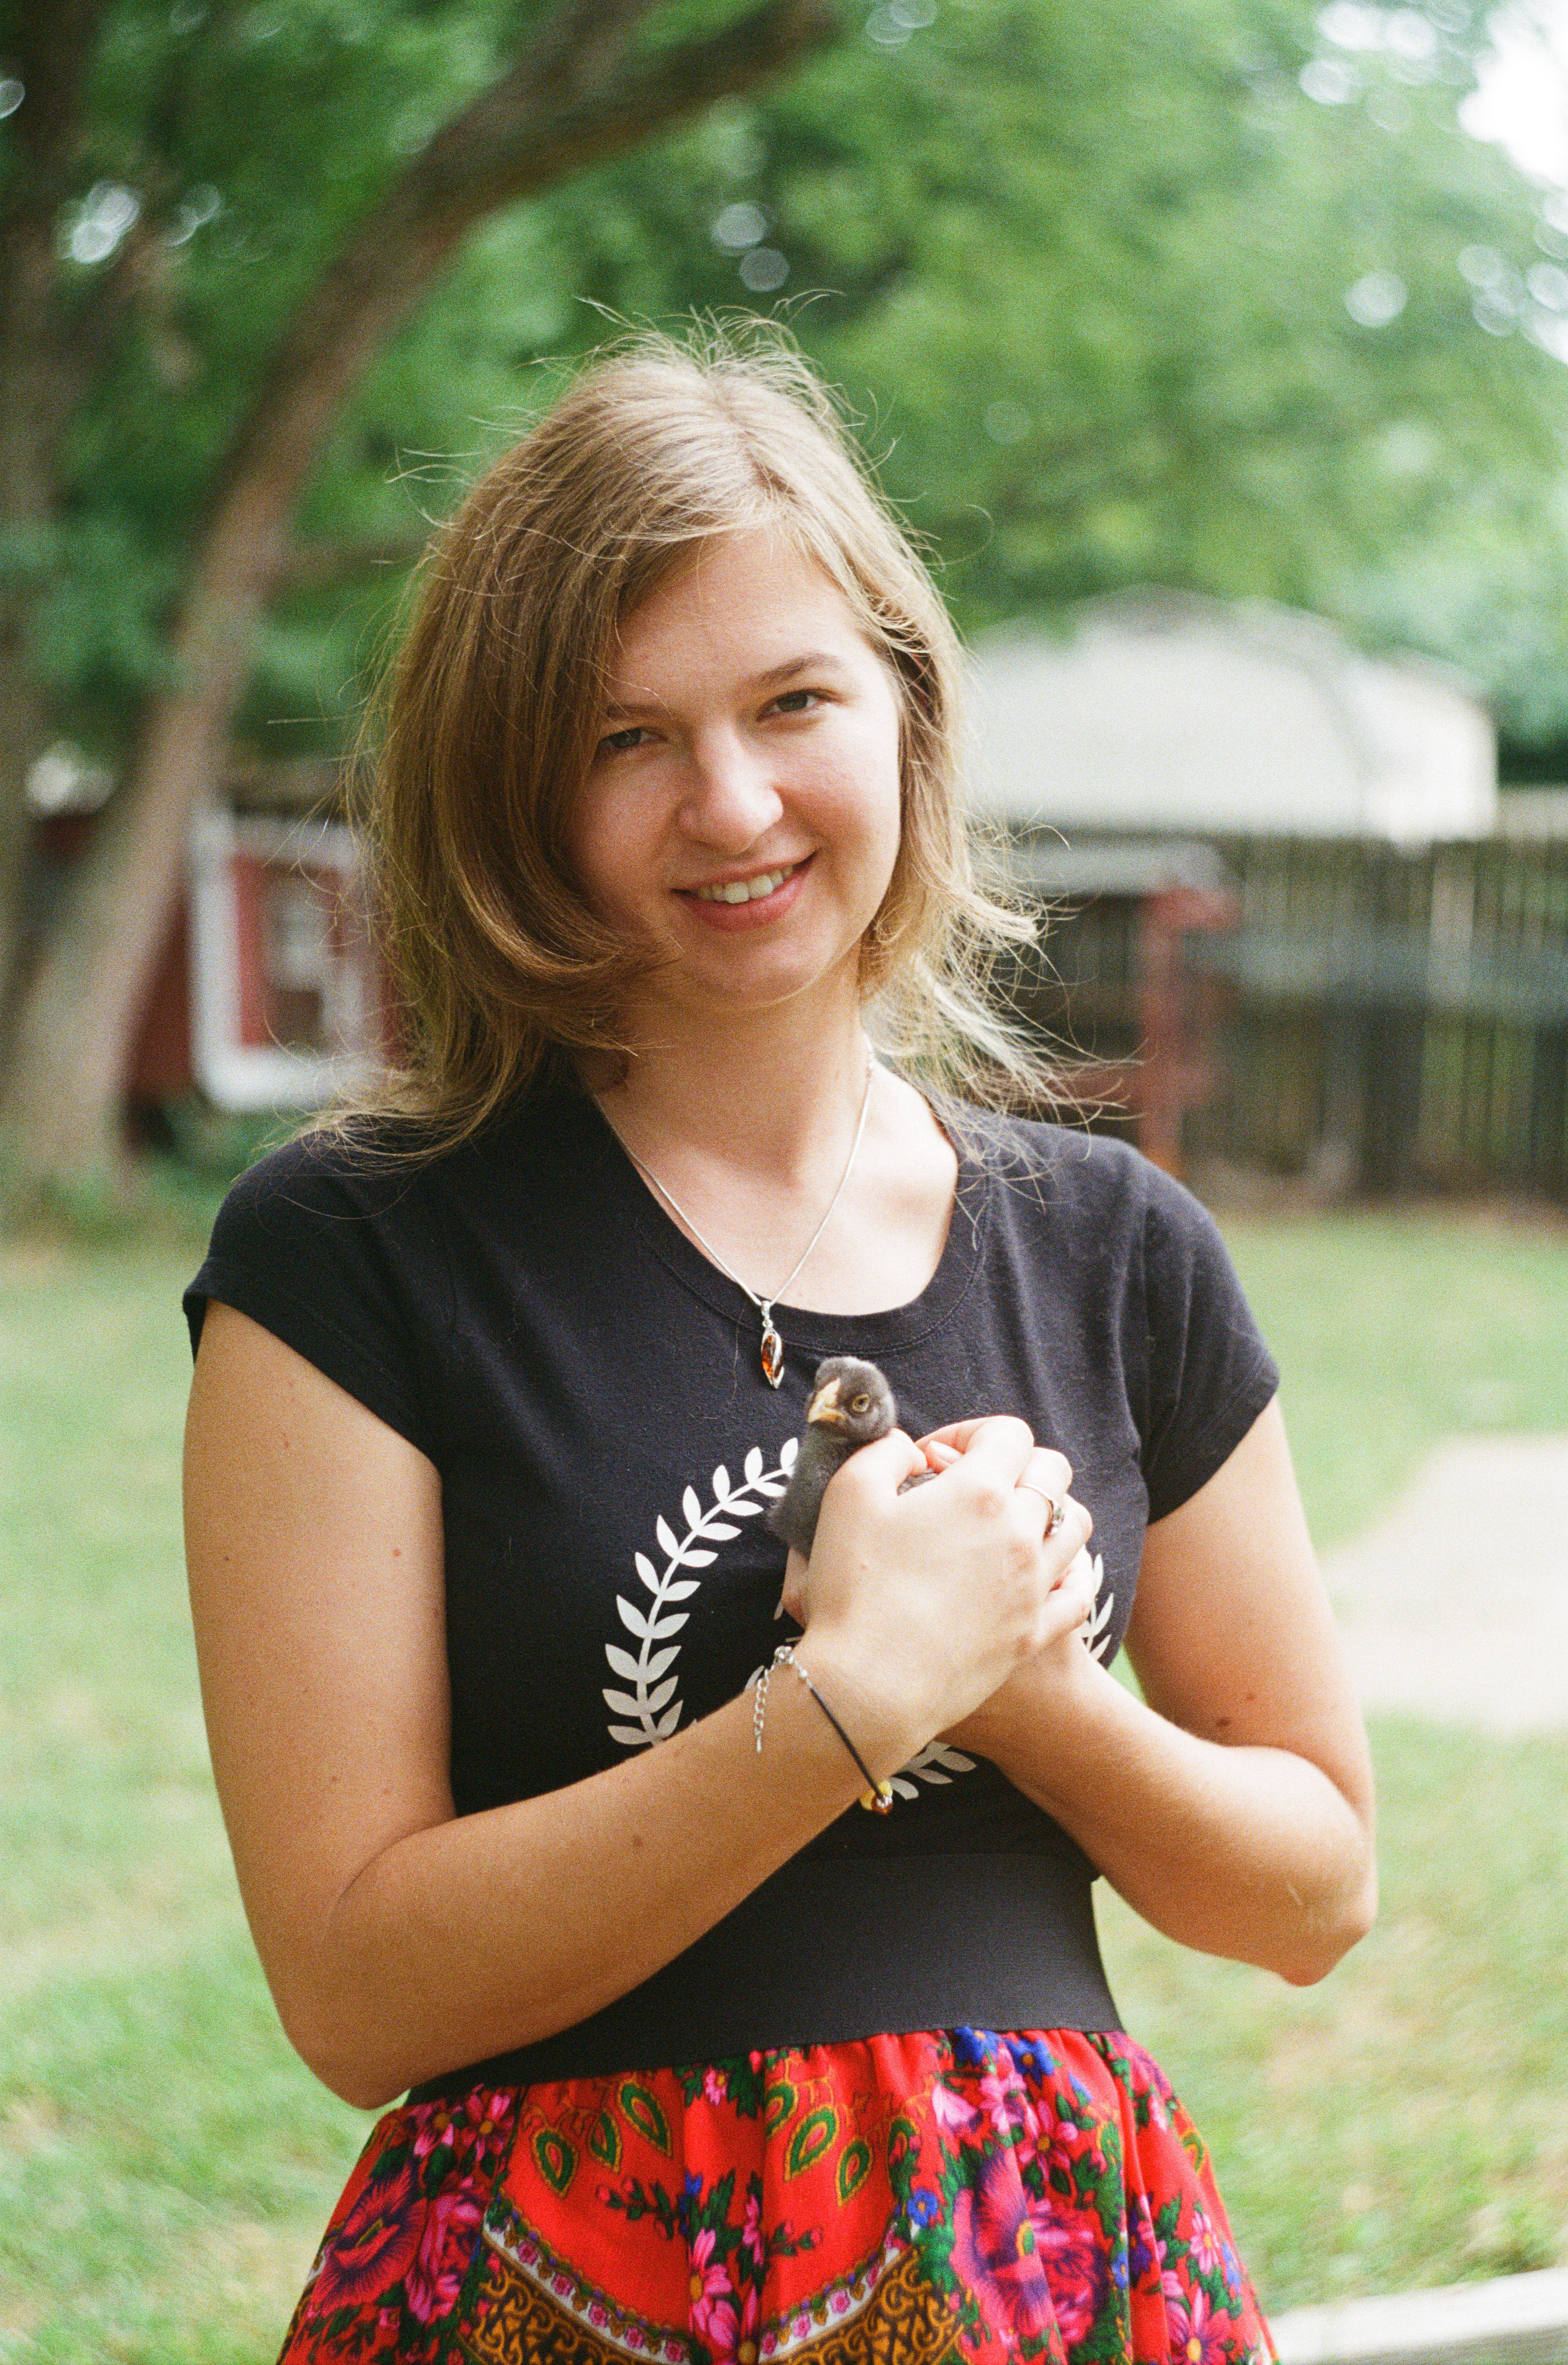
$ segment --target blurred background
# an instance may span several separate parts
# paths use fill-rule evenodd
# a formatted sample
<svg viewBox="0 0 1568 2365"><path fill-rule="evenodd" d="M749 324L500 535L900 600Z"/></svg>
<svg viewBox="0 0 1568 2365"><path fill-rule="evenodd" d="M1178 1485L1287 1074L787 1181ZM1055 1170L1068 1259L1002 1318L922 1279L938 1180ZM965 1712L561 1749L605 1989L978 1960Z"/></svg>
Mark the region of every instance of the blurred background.
<svg viewBox="0 0 1568 2365"><path fill-rule="evenodd" d="M1273 2306L1568 2264L1567 1699L1518 1679L1561 1626L1568 1425L1568 7L1273 0L6 0L0 19L0 2358L264 2365L364 2123L315 2088L277 2034L244 1932L207 1776L178 1564L177 1438L187 1369L175 1301L228 1178L378 1051L386 1013L342 786L345 755L424 534L612 323L743 310L780 317L849 401L887 487L924 540L975 657L974 807L1051 928L1005 989L1079 1059L1097 1123L1128 1134L1215 1204L1281 1361L1310 1518L1357 1645L1383 1778L1386 1906L1376 1933L1321 1990L1179 1955L1108 1909L1116 1990L1212 2136L1240 2239ZM1460 1537L1440 1613L1398 1577Z"/></svg>

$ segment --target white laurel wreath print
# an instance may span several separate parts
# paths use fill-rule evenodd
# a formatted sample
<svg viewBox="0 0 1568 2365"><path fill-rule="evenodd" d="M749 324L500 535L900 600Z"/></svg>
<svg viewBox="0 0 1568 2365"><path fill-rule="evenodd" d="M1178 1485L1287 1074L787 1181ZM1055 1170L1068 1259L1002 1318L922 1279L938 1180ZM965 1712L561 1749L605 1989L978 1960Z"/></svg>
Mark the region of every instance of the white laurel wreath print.
<svg viewBox="0 0 1568 2365"><path fill-rule="evenodd" d="M1103 1553L1095 1553L1089 1562L1095 1586L1095 1598L1090 1616L1081 1631L1084 1642L1092 1656L1103 1663L1112 1639L1111 1625L1114 1604L1114 1592L1103 1592L1104 1573Z"/></svg>
<svg viewBox="0 0 1568 2365"><path fill-rule="evenodd" d="M676 1695L679 1677L673 1670L681 1646L667 1640L685 1627L689 1612L667 1608L698 1592L701 1579L682 1573L710 1566L718 1555L709 1545L732 1541L741 1530L731 1521L761 1516L769 1502L783 1494L798 1449L798 1439L784 1444L777 1468L767 1469L762 1449L753 1446L745 1458L742 1485L733 1487L726 1466L716 1466L711 1477L712 1507L705 1512L694 1488L688 1485L681 1499L687 1531L678 1539L662 1514L655 1519L655 1537L666 1560L661 1571L644 1552L634 1554L635 1572L652 1597L646 1611L618 1595L615 1603L622 1622L640 1644L635 1653L618 1643L605 1645L610 1671L634 1687L631 1692L606 1687L601 1696L615 1714L636 1721L610 1724L610 1738L626 1746L647 1746L672 1736L678 1725L684 1704Z"/></svg>
<svg viewBox="0 0 1568 2365"><path fill-rule="evenodd" d="M712 1506L705 1511L694 1487L687 1485L681 1499L686 1530L679 1538L661 1513L655 1519L655 1537L665 1559L661 1569L643 1552L633 1555L637 1575L652 1598L646 1609L617 1594L619 1619L639 1645L635 1653L615 1642L604 1645L610 1671L634 1688L605 1687L600 1695L616 1717L636 1721L610 1723L610 1737L625 1747L648 1747L675 1734L684 1709L675 1666L682 1645L669 1640L687 1624L690 1612L671 1606L687 1600L700 1589L701 1578L683 1572L707 1568L719 1557L712 1546L732 1541L741 1532L734 1520L760 1517L769 1502L783 1495L799 1447L793 1438L781 1447L778 1465L767 1469L762 1449L754 1446L745 1456L742 1484L733 1486L726 1465L717 1465L711 1475ZM890 1778L895 1796L918 1799L918 1784L948 1785L954 1775L973 1771L975 1760L937 1738L926 1745ZM1084 1644L1101 1659L1109 1644L1114 1594L1100 1595L1103 1581L1103 1555L1095 1554L1091 1563L1096 1588L1096 1602L1083 1631ZM747 1681L754 1685L762 1672L759 1667Z"/></svg>

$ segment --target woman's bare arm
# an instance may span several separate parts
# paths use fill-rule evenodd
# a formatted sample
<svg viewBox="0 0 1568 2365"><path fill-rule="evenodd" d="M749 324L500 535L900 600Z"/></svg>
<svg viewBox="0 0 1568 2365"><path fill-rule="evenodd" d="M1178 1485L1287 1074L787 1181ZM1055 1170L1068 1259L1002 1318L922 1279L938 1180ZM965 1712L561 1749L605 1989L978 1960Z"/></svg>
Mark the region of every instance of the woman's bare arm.
<svg viewBox="0 0 1568 2365"><path fill-rule="evenodd" d="M1370 1925L1376 1908L1372 1781L1362 1723L1310 1543L1277 1402L1268 1407L1218 1472L1186 1505L1149 1528L1126 1647L1146 1698L1137 1701L1071 1637L1043 1653L950 1736L980 1751L1063 1824L1132 1905L1165 1934L1193 1947L1264 1966L1300 1984L1321 1978Z"/></svg>
<svg viewBox="0 0 1568 2365"><path fill-rule="evenodd" d="M449 1784L440 1478L428 1459L266 1330L217 1302L208 1307L193 1390L185 1453L187 1552L204 1698L217 1779L251 1925L285 2026L306 2061L343 2098L368 2109L431 2076L574 2025L675 1957L854 1802L863 1779L801 1685L771 1687L764 1753L754 1748L751 1698L743 1697L666 1742L568 1788L457 1820ZM801 1651L879 1776L993 1690L1009 1667L1052 1631L1054 1564L1028 1535L1031 1499L1013 1485L1030 1447L1022 1423L999 1422L942 1482L900 1498L899 1481L923 1461L907 1438L885 1439L834 1484L819 1554L819 1610ZM983 1613L978 1631L947 1580L957 1556Z"/></svg>

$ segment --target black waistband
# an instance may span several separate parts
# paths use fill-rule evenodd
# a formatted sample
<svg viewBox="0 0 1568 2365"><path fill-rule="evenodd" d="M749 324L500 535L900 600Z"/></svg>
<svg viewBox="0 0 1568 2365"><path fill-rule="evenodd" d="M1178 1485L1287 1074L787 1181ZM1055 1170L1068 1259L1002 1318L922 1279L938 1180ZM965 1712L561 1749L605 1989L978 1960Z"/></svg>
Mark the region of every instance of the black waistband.
<svg viewBox="0 0 1568 2365"><path fill-rule="evenodd" d="M412 2090L415 2102L454 2094L477 2084L517 2085L671 2067L752 2052L851 2041L876 2034L945 2028L1119 2030L1120 2023L1100 1960L1087 1863L1053 1855L795 1858L694 1945L628 1995L556 2035L435 2078Z"/></svg>

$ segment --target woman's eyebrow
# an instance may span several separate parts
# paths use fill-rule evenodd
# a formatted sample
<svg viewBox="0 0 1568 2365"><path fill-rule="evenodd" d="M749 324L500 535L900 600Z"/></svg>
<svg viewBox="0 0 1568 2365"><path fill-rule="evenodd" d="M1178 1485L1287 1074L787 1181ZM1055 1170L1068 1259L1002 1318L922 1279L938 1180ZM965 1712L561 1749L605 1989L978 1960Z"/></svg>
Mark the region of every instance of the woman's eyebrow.
<svg viewBox="0 0 1568 2365"><path fill-rule="evenodd" d="M846 669L844 659L829 652L807 652L748 678L744 686L752 692L776 687L805 672L843 674ZM641 699L633 696L606 701L600 712L604 721L615 722L666 712L665 702L650 696Z"/></svg>
<svg viewBox="0 0 1568 2365"><path fill-rule="evenodd" d="M827 671L841 673L846 669L843 659L830 652L810 652L789 660L753 678L749 686L755 689L772 687L800 673Z"/></svg>

